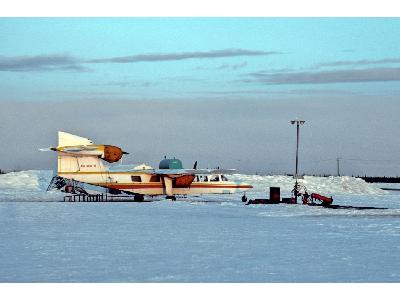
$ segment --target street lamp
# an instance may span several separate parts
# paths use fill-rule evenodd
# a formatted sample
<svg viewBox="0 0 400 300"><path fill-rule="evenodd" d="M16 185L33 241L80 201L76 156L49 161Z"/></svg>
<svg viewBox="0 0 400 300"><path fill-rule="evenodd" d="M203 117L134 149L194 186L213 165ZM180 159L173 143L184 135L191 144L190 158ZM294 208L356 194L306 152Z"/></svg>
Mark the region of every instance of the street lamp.
<svg viewBox="0 0 400 300"><path fill-rule="evenodd" d="M296 155L296 167L295 174L294 178L297 179L298 177L298 157L299 139L299 127L305 123L305 121L295 119L297 120L292 120L291 123L292 125L296 124L297 126L297 138Z"/></svg>

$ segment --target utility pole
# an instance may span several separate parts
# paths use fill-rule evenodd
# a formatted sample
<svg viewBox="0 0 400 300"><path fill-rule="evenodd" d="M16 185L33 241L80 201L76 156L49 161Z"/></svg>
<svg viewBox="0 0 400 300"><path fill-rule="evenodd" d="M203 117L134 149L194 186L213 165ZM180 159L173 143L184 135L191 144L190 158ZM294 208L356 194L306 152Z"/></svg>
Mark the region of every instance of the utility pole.
<svg viewBox="0 0 400 300"><path fill-rule="evenodd" d="M295 174L294 176L297 180L298 174L298 157L299 139L299 127L305 123L305 121L295 119L297 120L292 120L291 123L292 125L296 124L297 126L297 136L296 153L296 165Z"/></svg>

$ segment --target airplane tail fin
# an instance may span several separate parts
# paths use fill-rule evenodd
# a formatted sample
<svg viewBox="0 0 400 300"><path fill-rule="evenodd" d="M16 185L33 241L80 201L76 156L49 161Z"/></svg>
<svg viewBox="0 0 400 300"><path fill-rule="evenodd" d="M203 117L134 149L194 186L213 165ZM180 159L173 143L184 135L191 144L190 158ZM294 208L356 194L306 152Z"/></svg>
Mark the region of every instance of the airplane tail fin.
<svg viewBox="0 0 400 300"><path fill-rule="evenodd" d="M82 137L68 133L60 131L58 133L58 147L78 146L83 146L92 145L94 144L90 139Z"/></svg>
<svg viewBox="0 0 400 300"><path fill-rule="evenodd" d="M103 163L102 160L112 163L119 161L124 154L128 154L119 147L111 145L97 144L93 143L93 141L87 138L60 131L58 133L58 147L43 148L38 150L43 151L48 151L50 150L58 152L58 173L66 173L64 174L72 173L103 172L107 170Z"/></svg>

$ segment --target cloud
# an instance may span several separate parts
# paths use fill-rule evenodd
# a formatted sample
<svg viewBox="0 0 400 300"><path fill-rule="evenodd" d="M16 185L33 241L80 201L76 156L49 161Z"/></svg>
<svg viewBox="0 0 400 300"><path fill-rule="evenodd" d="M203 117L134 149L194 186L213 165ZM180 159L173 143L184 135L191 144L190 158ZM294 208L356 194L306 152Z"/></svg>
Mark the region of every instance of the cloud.
<svg viewBox="0 0 400 300"><path fill-rule="evenodd" d="M174 76L162 77L161 80L171 81L186 82L203 82L207 79L202 78L185 75L180 75L182 76Z"/></svg>
<svg viewBox="0 0 400 300"><path fill-rule="evenodd" d="M242 62L244 63L234 64L223 64L217 67L217 70L225 70L223 69L235 70L243 68L246 66L247 66L247 62Z"/></svg>
<svg viewBox="0 0 400 300"><path fill-rule="evenodd" d="M166 53L142 54L128 56L97 59L82 59L65 54L48 54L32 56L18 56L12 57L0 56L0 71L26 72L33 71L55 71L59 70L74 71L88 71L89 69L82 64L105 63L127 63L148 62L171 61L176 61L190 59L196 59L219 58L227 57L250 56L264 56L268 55L281 54L280 52L272 51L260 51L240 49L226 49L220 50L197 52ZM220 68L226 68L237 69L245 66L245 63L234 65L221 65Z"/></svg>
<svg viewBox="0 0 400 300"><path fill-rule="evenodd" d="M362 93L349 90L337 89L325 89L308 88L304 89L295 89L273 90L270 89L266 90L239 90L219 91L213 90L215 91L192 91L191 94L212 95L225 95L223 96L232 95L274 95L272 96L279 95L293 95L297 96L310 95L361 95Z"/></svg>
<svg viewBox="0 0 400 300"><path fill-rule="evenodd" d="M248 63L246 62L241 62L243 63L233 64L222 64L215 67L216 66L212 67L199 66L193 69L193 70L197 71L212 70L235 70L240 69L246 67Z"/></svg>
<svg viewBox="0 0 400 300"><path fill-rule="evenodd" d="M362 59L364 60L346 61L336 61L324 63L320 63L314 66L319 67L330 67L343 66L347 66L351 65L354 66L358 65L361 66L365 65L386 64L395 64L400 63L400 58L385 58L387 59L374 60Z"/></svg>
<svg viewBox="0 0 400 300"><path fill-rule="evenodd" d="M264 56L277 54L281 54L280 52L272 51L259 51L240 49L225 49L223 50L218 50L198 52L165 53L142 54L129 56L117 57L98 59L94 59L86 61L88 63L128 63L147 62L170 61L174 61L190 59L195 59L216 58L227 57L250 56Z"/></svg>
<svg viewBox="0 0 400 300"><path fill-rule="evenodd" d="M80 71L87 71L87 69L81 65L79 59L78 59L66 54L47 54L49 55L25 56L20 56L10 57L0 56L0 71L28 72L31 71L48 71L57 70Z"/></svg>
<svg viewBox="0 0 400 300"><path fill-rule="evenodd" d="M157 85L157 83L156 82L148 81L137 81L123 80L121 81L111 81L104 84L95 84L95 86L102 86L106 85L111 86L116 86L124 88L125 87L148 87Z"/></svg>
<svg viewBox="0 0 400 300"><path fill-rule="evenodd" d="M245 79L241 82L257 82L269 85L294 84L321 84L338 83L361 82L377 82L400 81L400 68L371 68L367 69L360 69L334 70L314 72L312 71L285 73L268 73L264 71L246 74L252 77L251 79Z"/></svg>

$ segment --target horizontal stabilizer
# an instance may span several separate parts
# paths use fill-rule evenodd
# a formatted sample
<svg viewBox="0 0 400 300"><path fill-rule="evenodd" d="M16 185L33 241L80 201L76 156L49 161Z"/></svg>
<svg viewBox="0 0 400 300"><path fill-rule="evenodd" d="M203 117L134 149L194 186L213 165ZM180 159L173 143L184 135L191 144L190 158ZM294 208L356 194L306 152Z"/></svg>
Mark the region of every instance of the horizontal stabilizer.
<svg viewBox="0 0 400 300"><path fill-rule="evenodd" d="M52 147L47 147L49 148L39 148L38 150L43 152L52 151L56 151L56 148Z"/></svg>
<svg viewBox="0 0 400 300"><path fill-rule="evenodd" d="M74 147L74 146L64 148L63 152L72 152L89 151L94 151L99 149L99 146L95 145L96 146L78 146Z"/></svg>

